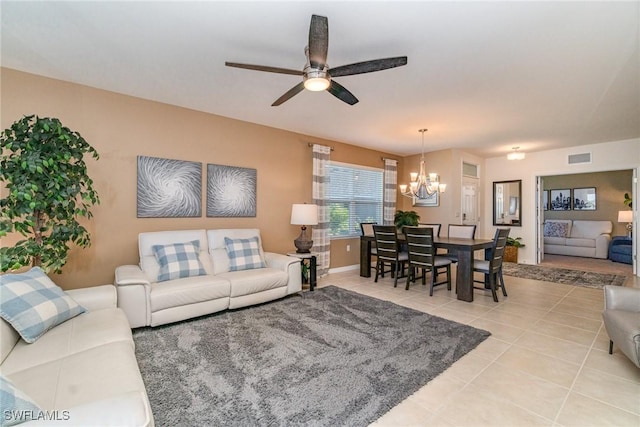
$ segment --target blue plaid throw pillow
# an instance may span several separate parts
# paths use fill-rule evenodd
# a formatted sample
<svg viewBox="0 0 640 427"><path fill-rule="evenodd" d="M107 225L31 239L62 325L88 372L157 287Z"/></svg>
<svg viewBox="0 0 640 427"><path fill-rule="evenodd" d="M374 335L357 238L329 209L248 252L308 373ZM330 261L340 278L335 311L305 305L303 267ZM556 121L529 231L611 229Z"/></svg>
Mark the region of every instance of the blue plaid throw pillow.
<svg viewBox="0 0 640 427"><path fill-rule="evenodd" d="M33 343L50 329L86 311L83 307L79 305L60 288L52 282L42 269L35 267L27 272L15 274L7 274L0 276L0 315L5 320L16 330L27 343Z"/></svg>
<svg viewBox="0 0 640 427"><path fill-rule="evenodd" d="M159 282L194 276L206 275L206 272L199 258L199 241L195 240L190 242L165 245L154 245L152 248L154 252L156 259L160 265L157 281Z"/></svg>
<svg viewBox="0 0 640 427"><path fill-rule="evenodd" d="M41 412L41 408L28 396L20 390L16 388L12 382L3 376L0 376L0 406L2 410L1 418L3 427L16 425L37 418Z"/></svg>
<svg viewBox="0 0 640 427"><path fill-rule="evenodd" d="M261 254L258 237L254 237L246 239L231 239L225 236L225 243L230 262L230 271L236 271L261 268L266 267L266 264Z"/></svg>

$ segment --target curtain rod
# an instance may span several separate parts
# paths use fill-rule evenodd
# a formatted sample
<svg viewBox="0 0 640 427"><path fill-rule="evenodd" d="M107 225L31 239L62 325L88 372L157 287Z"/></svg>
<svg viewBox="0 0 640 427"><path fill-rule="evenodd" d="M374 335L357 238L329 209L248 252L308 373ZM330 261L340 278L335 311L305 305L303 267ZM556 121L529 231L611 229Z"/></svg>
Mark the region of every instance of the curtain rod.
<svg viewBox="0 0 640 427"><path fill-rule="evenodd" d="M398 159L383 157L381 157L382 162L383 161L388 160L399 161Z"/></svg>
<svg viewBox="0 0 640 427"><path fill-rule="evenodd" d="M336 149L332 146L329 146L330 150L330 151L334 151ZM312 143L308 143L308 147L313 147L314 144Z"/></svg>

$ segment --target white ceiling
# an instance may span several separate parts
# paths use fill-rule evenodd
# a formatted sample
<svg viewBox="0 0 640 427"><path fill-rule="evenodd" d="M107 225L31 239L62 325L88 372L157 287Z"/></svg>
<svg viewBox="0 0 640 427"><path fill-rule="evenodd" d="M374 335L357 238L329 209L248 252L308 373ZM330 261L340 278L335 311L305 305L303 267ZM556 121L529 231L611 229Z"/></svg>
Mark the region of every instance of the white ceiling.
<svg viewBox="0 0 640 427"><path fill-rule="evenodd" d="M420 153L420 128L427 127L426 152L454 147L485 157L501 155L518 146L525 152L640 137L640 2L371 2L365 1L211 2L29 2L1 0L1 66L332 140L404 155ZM303 92L276 108L270 103L299 82L299 77L231 68L223 65L227 61L303 69L310 17L313 13L329 17L329 63L331 67L372 59L406 55L409 65L379 72L335 79L361 100L353 107L326 93Z"/></svg>

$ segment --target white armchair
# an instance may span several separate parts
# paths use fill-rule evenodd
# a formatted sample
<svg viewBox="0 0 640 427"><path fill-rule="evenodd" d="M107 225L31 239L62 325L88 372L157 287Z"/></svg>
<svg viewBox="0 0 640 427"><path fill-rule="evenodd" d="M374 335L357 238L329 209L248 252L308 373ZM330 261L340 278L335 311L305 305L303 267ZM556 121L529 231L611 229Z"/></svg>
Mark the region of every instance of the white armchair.
<svg viewBox="0 0 640 427"><path fill-rule="evenodd" d="M605 309L602 313L605 327L610 339L609 354L613 353L613 344L615 343L622 353L626 355L634 364L640 368L640 289L608 285L604 287L605 297Z"/></svg>

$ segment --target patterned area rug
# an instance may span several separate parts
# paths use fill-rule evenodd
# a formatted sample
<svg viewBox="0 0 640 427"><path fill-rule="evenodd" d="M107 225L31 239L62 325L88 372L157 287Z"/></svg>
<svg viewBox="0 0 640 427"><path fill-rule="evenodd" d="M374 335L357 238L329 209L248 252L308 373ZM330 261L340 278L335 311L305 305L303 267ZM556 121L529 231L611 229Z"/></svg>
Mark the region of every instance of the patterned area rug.
<svg viewBox="0 0 640 427"><path fill-rule="evenodd" d="M549 282L593 288L602 288L607 285L623 286L627 276L593 272L551 267L544 267L536 265L517 264L506 262L503 265L503 271L504 275L528 279L540 280Z"/></svg>
<svg viewBox="0 0 640 427"><path fill-rule="evenodd" d="M148 393L156 426L367 426L438 375L489 336L488 332L336 287L330 286L262 305L224 312L167 326L134 330L136 355Z"/></svg>

